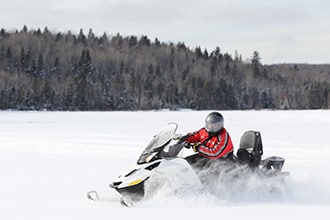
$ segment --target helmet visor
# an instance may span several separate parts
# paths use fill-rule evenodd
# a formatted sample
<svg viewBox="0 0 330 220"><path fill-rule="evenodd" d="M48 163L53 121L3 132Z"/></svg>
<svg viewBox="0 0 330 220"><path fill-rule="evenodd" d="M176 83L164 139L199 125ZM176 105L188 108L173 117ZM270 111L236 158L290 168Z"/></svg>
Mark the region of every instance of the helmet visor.
<svg viewBox="0 0 330 220"><path fill-rule="evenodd" d="M212 123L210 122L206 122L205 127L208 132L212 132L213 133L218 132L222 129L223 125L221 122L216 122Z"/></svg>

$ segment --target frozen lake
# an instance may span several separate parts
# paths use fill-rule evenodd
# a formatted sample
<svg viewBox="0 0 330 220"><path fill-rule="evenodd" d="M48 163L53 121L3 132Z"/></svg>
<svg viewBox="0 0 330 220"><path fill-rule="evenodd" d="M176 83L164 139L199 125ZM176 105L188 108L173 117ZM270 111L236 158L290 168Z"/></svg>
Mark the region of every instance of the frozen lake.
<svg viewBox="0 0 330 220"><path fill-rule="evenodd" d="M261 132L264 148L264 157L276 155L286 158L283 170L291 172L286 181L286 194L275 198L267 198L259 200L254 199L251 191L251 200L238 201L216 195L211 198L205 195L198 199L193 195L183 198L178 197L160 198L138 204L131 208L124 208L119 203L120 195L108 187L109 183L124 170L134 165L138 156L154 135L169 122L179 123L178 133L185 133L197 130L203 126L205 116L211 111L186 111L106 112L30 112L0 111L0 207L2 219L71 219L104 219L133 218L144 219L148 217L160 219L194 219L207 218L248 219L264 218L269 219L311 219L328 219L328 210L330 206L330 178L328 174L330 166L330 110L278 111L221 111L225 119L225 126L231 135L236 152L240 137L246 130L257 130ZM104 195L105 201L93 202L86 199L86 191L97 190Z"/></svg>

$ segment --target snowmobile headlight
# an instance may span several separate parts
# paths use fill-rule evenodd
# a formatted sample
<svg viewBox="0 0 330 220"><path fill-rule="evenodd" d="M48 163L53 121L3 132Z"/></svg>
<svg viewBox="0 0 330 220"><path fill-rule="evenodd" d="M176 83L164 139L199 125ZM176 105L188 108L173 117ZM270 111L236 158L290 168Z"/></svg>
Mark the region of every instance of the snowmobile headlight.
<svg viewBox="0 0 330 220"><path fill-rule="evenodd" d="M140 183L141 182L143 181L140 179L136 179L138 180L133 181L127 184L130 186L136 185Z"/></svg>
<svg viewBox="0 0 330 220"><path fill-rule="evenodd" d="M148 163L152 161L157 153L158 152L153 152L153 153L147 156L145 160L146 163Z"/></svg>
<svg viewBox="0 0 330 220"><path fill-rule="evenodd" d="M153 156L154 155L149 155L145 160L146 163L150 162L152 160Z"/></svg>

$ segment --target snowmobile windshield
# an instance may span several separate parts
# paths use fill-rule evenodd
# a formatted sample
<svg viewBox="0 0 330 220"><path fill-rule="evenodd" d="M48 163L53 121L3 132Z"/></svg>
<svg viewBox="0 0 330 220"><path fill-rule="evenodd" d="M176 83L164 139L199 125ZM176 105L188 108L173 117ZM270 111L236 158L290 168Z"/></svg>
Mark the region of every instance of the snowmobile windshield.
<svg viewBox="0 0 330 220"><path fill-rule="evenodd" d="M178 125L175 123L169 123L167 126L156 135L153 138L142 153L139 158L137 162L138 164L142 164L150 162L158 153L162 151L167 144L169 144L172 139L175 135Z"/></svg>

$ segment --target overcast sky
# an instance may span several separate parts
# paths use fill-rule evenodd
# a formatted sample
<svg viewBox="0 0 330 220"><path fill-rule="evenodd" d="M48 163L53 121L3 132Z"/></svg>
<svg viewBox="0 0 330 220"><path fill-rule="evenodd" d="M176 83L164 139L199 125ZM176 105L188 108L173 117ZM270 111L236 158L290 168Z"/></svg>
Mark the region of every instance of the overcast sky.
<svg viewBox="0 0 330 220"><path fill-rule="evenodd" d="M25 1L21 0L0 0L0 28L4 28L8 31L15 29L21 30L25 24L30 29L43 29L47 26L50 31L63 32L70 30L77 34L82 27L86 35L90 27L96 35L101 35L105 32L111 36L119 33L125 36L135 35L137 36L146 35L153 41L156 37L162 42L184 42L189 48L193 49L197 46L205 48L210 52L219 46L222 52L227 52L234 56L236 50L245 60L251 57L254 51L259 51L262 64L285 63L311 63L315 64L330 63L330 0L210 0L63 0L31 0Z"/></svg>

